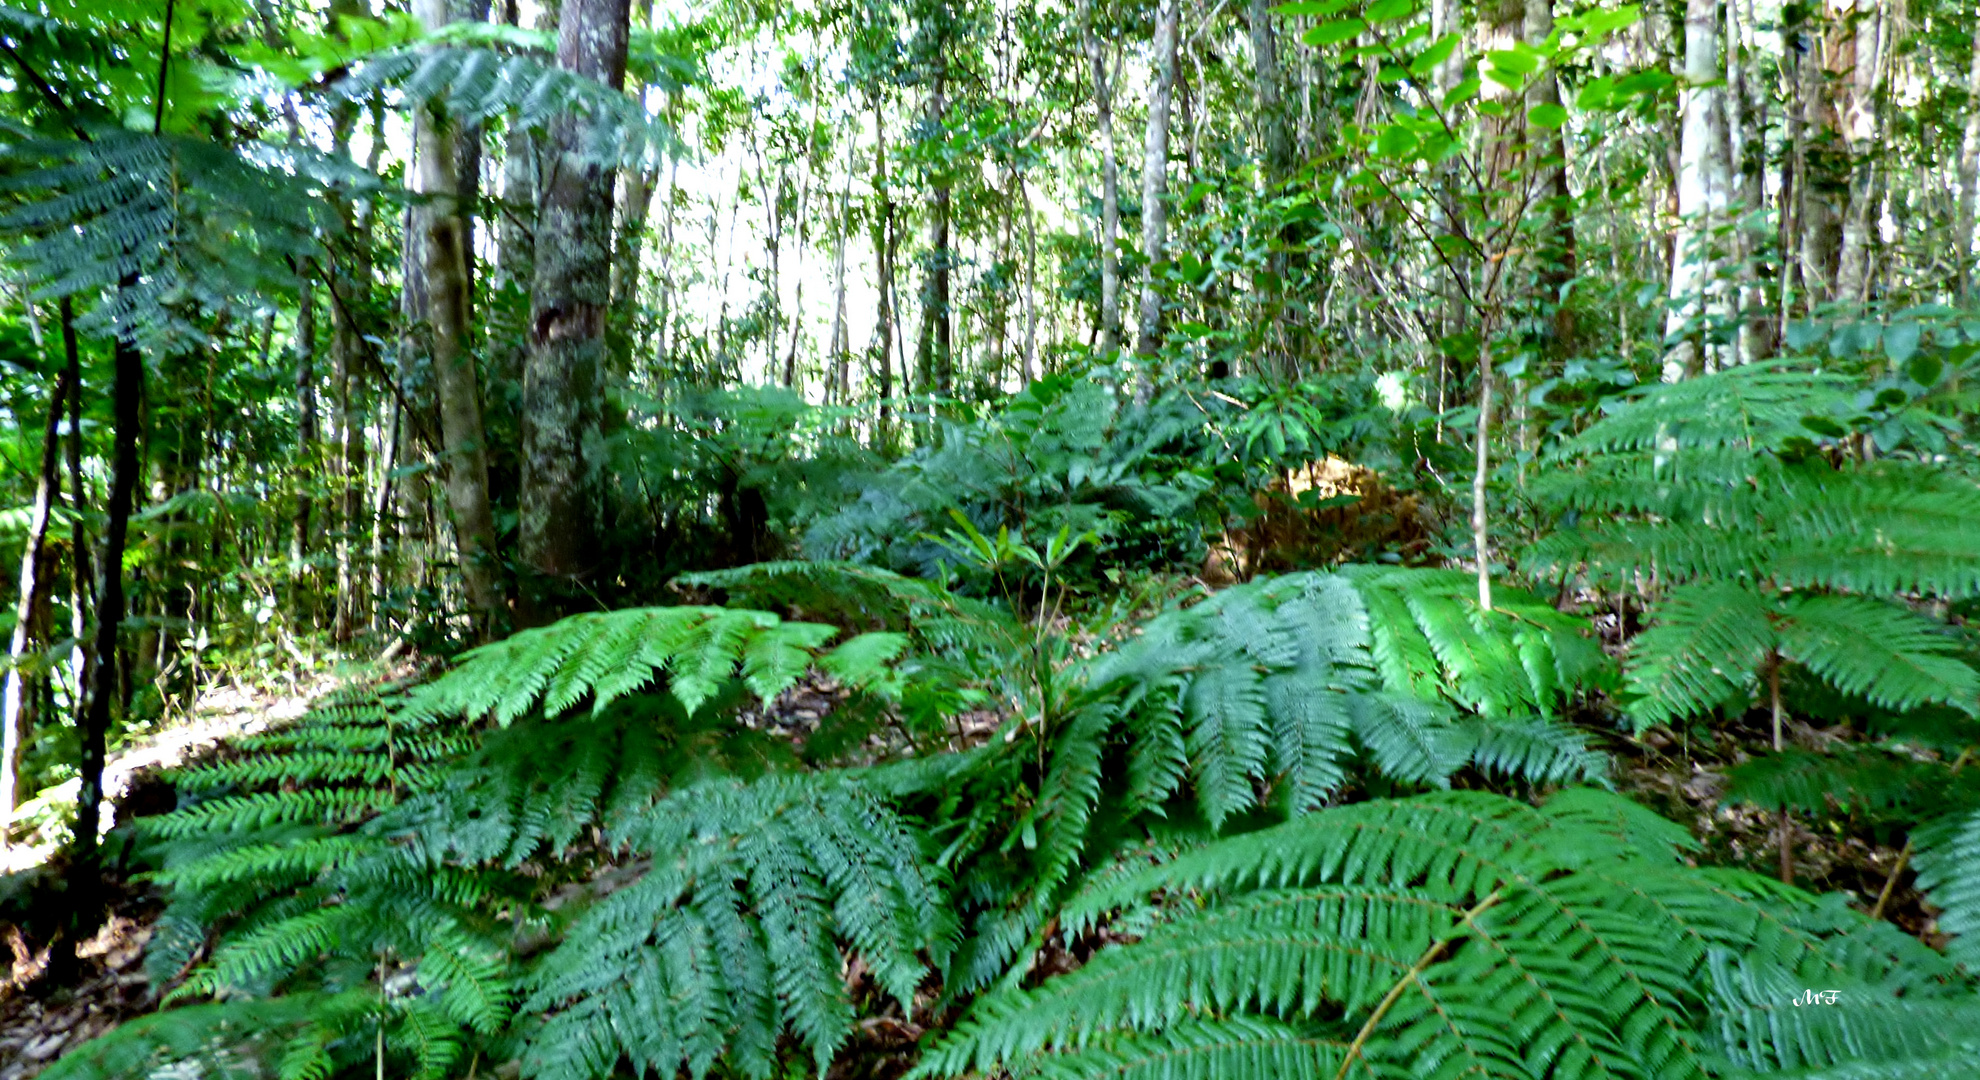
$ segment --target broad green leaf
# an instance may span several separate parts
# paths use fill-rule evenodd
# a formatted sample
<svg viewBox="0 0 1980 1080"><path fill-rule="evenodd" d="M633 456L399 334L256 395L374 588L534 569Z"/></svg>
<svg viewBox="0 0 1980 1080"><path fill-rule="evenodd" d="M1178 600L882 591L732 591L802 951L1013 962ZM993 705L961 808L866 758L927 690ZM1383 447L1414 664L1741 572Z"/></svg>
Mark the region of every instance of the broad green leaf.
<svg viewBox="0 0 1980 1080"><path fill-rule="evenodd" d="M1367 25L1363 20L1351 18L1323 23L1307 31L1301 38L1306 44L1316 46L1330 46L1352 39L1367 30Z"/></svg>
<svg viewBox="0 0 1980 1080"><path fill-rule="evenodd" d="M1363 12L1369 24L1375 24L1393 21L1407 16L1415 12L1415 3L1411 0L1376 0Z"/></svg>
<svg viewBox="0 0 1980 1080"><path fill-rule="evenodd" d="M1460 41L1460 36L1454 32L1439 38L1428 46L1409 64L1410 74L1419 77L1427 75L1444 62L1454 53Z"/></svg>
<svg viewBox="0 0 1980 1080"><path fill-rule="evenodd" d="M1418 140L1414 133L1399 124L1387 126L1376 140L1375 150L1378 154L1385 157L1401 157L1409 154L1417 148Z"/></svg>
<svg viewBox="0 0 1980 1080"><path fill-rule="evenodd" d="M1915 382L1923 386L1930 387L1936 385L1946 369L1944 362L1937 356L1926 354L1913 357L1905 366L1906 374Z"/></svg>
<svg viewBox="0 0 1980 1080"><path fill-rule="evenodd" d="M1529 109L1527 115L1529 122L1535 126L1547 129L1556 129L1564 125L1569 117L1566 109L1555 103L1541 103Z"/></svg>
<svg viewBox="0 0 1980 1080"><path fill-rule="evenodd" d="M1493 69L1520 75L1532 74L1539 68L1540 58L1530 46L1519 45L1510 49L1488 51L1486 57Z"/></svg>
<svg viewBox="0 0 1980 1080"><path fill-rule="evenodd" d="M1919 346L1921 329L1917 322L1902 322L1891 325L1884 330L1883 341L1885 352L1894 365L1903 365L1915 355Z"/></svg>
<svg viewBox="0 0 1980 1080"><path fill-rule="evenodd" d="M1613 76L1604 75L1589 81L1578 93L1575 100L1577 108L1588 110L1606 109L1611 106L1614 95L1615 80Z"/></svg>

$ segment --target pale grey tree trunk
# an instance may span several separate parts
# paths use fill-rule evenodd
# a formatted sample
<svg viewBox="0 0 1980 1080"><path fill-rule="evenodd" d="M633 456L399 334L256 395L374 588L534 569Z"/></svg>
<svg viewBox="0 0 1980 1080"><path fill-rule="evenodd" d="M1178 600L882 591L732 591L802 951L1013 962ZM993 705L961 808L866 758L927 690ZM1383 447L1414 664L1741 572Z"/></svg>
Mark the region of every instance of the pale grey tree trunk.
<svg viewBox="0 0 1980 1080"><path fill-rule="evenodd" d="M1178 41L1181 0L1167 0L1158 13L1154 44L1155 71L1151 82L1142 172L1142 237L1146 274L1139 301L1136 353L1145 358L1155 356L1161 341L1161 294L1155 278L1166 253L1167 233L1166 205L1170 115L1178 67ZM1142 372L1140 392L1145 396L1150 389L1150 372Z"/></svg>
<svg viewBox="0 0 1980 1080"><path fill-rule="evenodd" d="M0 843L10 839L10 819L21 800L20 770L25 746L35 720L36 687L43 677L30 678L30 652L36 645L45 644L53 563L47 540L55 504L59 500L60 428L68 395L80 393L74 382L76 364L66 364L52 387L35 493L23 547L15 621L10 642L4 691L0 691ZM71 322L64 318L64 345L73 353L76 343Z"/></svg>
<svg viewBox="0 0 1980 1080"><path fill-rule="evenodd" d="M1731 207L1733 192L1723 100L1719 21L1716 0L1687 0L1681 137L1677 181L1679 224L1671 262L1666 339L1677 338L1663 360L1663 377L1673 382L1698 369L1715 370L1724 352L1723 346L1700 346L1695 332L1686 332L1687 325L1698 318L1721 319L1731 310L1726 281L1714 234Z"/></svg>
<svg viewBox="0 0 1980 1080"><path fill-rule="evenodd" d="M1847 100L1841 116L1841 129L1852 160L1847 208L1844 215L1834 298L1845 303L1860 304L1867 299L1870 257L1879 215L1879 180L1874 151L1878 132L1878 101L1886 55L1888 22L1883 4L1877 0L1854 0L1853 10L1846 1L1836 14L1854 20L1852 40L1845 52L1849 59Z"/></svg>
<svg viewBox="0 0 1980 1080"><path fill-rule="evenodd" d="M1957 297L1963 301L1971 298L1974 273L1973 243L1976 224L1976 210L1980 210L1980 35L1976 35L1969 79L1969 93L1972 101L1967 114L1959 166L1959 201L1954 227L1954 252L1958 262Z"/></svg>
<svg viewBox="0 0 1980 1080"><path fill-rule="evenodd" d="M1113 80L1110 76L1104 47L1095 26L1092 0L1079 0L1077 14L1094 90L1096 114L1096 133L1101 153L1101 227L1098 243L1101 272L1101 291L1098 334L1100 350L1110 352L1119 347L1121 335L1118 241L1120 228L1118 156L1113 123Z"/></svg>
<svg viewBox="0 0 1980 1080"><path fill-rule="evenodd" d="M567 114L554 121L549 134L536 237L529 351L524 372L522 480L520 498L521 562L546 582L568 587L581 585L596 568L602 507L599 495L604 464L602 370L611 274L613 175L585 151L591 120ZM618 89L624 81L629 30L629 0L565 0L560 13L557 63L564 69ZM533 588L526 590L524 621L535 622L552 615L554 609Z"/></svg>
<svg viewBox="0 0 1980 1080"><path fill-rule="evenodd" d="M471 347L468 224L460 196L462 178L457 159L458 141L446 118L437 108L419 109L414 116L414 158L409 181L414 196L407 244L416 240L421 262L408 281L408 292L425 300L420 314L438 402L448 515L452 521L464 588L482 635L500 624L504 602L497 584L495 538L489 492L487 451L481 404L482 396ZM415 12L430 28L447 24L453 16L448 0L417 0Z"/></svg>
<svg viewBox="0 0 1980 1080"><path fill-rule="evenodd" d="M320 453L315 363L316 311L316 282L306 279L302 282L295 332L295 380L298 414L296 437L299 454L305 466L305 475L296 497L290 542L290 558L299 582L309 573L303 568L312 548L314 500L310 489L317 479L315 466ZM304 590L297 587L297 599L301 603Z"/></svg>

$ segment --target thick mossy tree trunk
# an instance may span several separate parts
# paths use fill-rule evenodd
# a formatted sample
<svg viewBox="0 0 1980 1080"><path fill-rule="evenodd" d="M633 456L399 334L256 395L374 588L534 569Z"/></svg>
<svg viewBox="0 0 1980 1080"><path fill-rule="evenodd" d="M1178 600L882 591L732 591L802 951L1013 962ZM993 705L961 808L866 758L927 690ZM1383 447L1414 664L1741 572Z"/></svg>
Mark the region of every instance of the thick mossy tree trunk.
<svg viewBox="0 0 1980 1080"><path fill-rule="evenodd" d="M594 121L581 114L560 116L550 128L535 242L530 344L523 380L523 453L520 504L520 561L537 579L525 584L519 597L524 622L550 618L561 605L552 594L582 589L598 566L601 519L601 476L604 465L602 375L611 284L613 175L588 149ZM617 89L624 83L629 27L629 0L565 0L560 13L558 63L566 70Z"/></svg>
<svg viewBox="0 0 1980 1080"><path fill-rule="evenodd" d="M502 622L504 603L496 570L495 535L490 504L487 456L480 388L470 343L468 228L460 194L462 183L457 140L437 108L418 111L414 125L415 156L411 179L416 200L411 208L411 235L417 236L422 257L418 276L423 279L425 337L438 399L446 491L467 599L484 637ZM419 0L415 11L430 28L451 22L450 0Z"/></svg>

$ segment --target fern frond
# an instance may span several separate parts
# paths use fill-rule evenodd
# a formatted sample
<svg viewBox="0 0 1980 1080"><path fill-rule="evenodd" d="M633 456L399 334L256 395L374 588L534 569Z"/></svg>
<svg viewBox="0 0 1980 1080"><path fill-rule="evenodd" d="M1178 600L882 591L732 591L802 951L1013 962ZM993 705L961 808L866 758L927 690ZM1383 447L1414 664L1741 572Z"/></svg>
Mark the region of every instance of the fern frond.
<svg viewBox="0 0 1980 1080"><path fill-rule="evenodd" d="M464 122L481 122L505 116L530 129L541 129L560 116L581 115L579 160L605 168L646 166L682 149L676 133L663 118L646 114L639 102L596 81L560 68L548 57L524 51L500 50L486 45L424 43L386 49L364 59L333 89L350 100L363 101L380 92L396 90L412 102L435 106Z"/></svg>
<svg viewBox="0 0 1980 1080"><path fill-rule="evenodd" d="M954 929L941 896L942 878L922 857L919 840L898 817L855 785L840 780L772 777L752 783L704 783L667 797L625 831L628 843L654 860L642 880L607 897L586 913L533 973L527 1009L552 1011L550 1023L533 1039L531 1056L562 1075L588 1075L584 1061L607 1067L623 1053L643 1068L704 1074L723 1053L746 1074L765 1075L778 1031L789 1027L823 1066L848 1035L852 1018L841 975L840 939L857 952L889 993L910 1000L930 958L941 960L953 945Z"/></svg>
<svg viewBox="0 0 1980 1080"><path fill-rule="evenodd" d="M1047 1080L1223 1080L1239 1077L1269 1077L1275 1080L1329 1080L1336 1076L1347 1049L1344 1040L1304 1027L1257 1018L1239 1017L1221 1020L1187 1020L1151 1033L1110 1037L1077 1051L1050 1055L1031 1064L1024 1076Z"/></svg>
<svg viewBox="0 0 1980 1080"><path fill-rule="evenodd" d="M1754 676L1774 646L1776 638L1767 603L1747 587L1729 583L1704 583L1673 589L1653 610L1653 624L1634 640L1628 674L1629 688L1637 697L1628 710L1639 729L1708 710L1734 700L1744 701Z"/></svg>
<svg viewBox="0 0 1980 1080"><path fill-rule="evenodd" d="M1808 435L1801 419L1813 415L1838 415L1848 408L1849 381L1840 374L1793 369L1791 360L1738 366L1701 377L1647 385L1629 408L1615 410L1564 444L1552 455L1559 461L1628 451L1673 453L1694 448L1734 447L1749 451L1775 449L1789 439Z"/></svg>
<svg viewBox="0 0 1980 1080"><path fill-rule="evenodd" d="M1894 604L1858 597L1814 595L1789 597L1781 604L1784 617L1779 624L1781 654L1803 665L1838 689L1894 711L1906 711L1928 704L1946 704L1980 716L1980 674L1956 656L1961 644L1940 624Z"/></svg>
<svg viewBox="0 0 1980 1080"><path fill-rule="evenodd" d="M1980 805L1980 778L1949 776L1944 764L1916 760L1880 747L1845 744L1820 752L1792 748L1745 761L1728 770L1725 799L1771 809L1790 809L1827 814L1833 804L1842 811L1884 812L1899 807L1930 811L1950 805Z"/></svg>
<svg viewBox="0 0 1980 1080"><path fill-rule="evenodd" d="M409 710L416 715L448 715L476 719L491 716L503 726L539 707L553 716L589 696L595 712L667 673L671 692L691 714L729 680L741 676L753 692L768 701L796 682L836 631L820 624L788 623L769 613L718 608L684 607L628 610L574 616L546 627L524 631L466 654L458 667L416 692Z"/></svg>
<svg viewBox="0 0 1980 1080"><path fill-rule="evenodd" d="M112 1031L64 1054L41 1075L49 1080L119 1080L156 1075L159 1067L180 1064L194 1074L224 1080L258 1080L279 1052L284 1034L307 1023L324 996L300 994L271 1000L212 1003L162 1011L127 1022Z"/></svg>
<svg viewBox="0 0 1980 1080"><path fill-rule="evenodd" d="M1980 974L1980 809L1948 817L1917 831L1918 887L1939 911L1939 927L1951 937L1946 953L1974 974Z"/></svg>

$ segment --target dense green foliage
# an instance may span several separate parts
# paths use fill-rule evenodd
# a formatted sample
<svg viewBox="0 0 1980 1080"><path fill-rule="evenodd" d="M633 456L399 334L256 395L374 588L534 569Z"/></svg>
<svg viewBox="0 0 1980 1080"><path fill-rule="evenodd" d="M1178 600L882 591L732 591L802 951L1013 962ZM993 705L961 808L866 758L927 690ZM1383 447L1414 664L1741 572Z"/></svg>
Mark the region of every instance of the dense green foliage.
<svg viewBox="0 0 1980 1080"><path fill-rule="evenodd" d="M1980 63L1971 4L1390 0L873 0L626 5L605 0L81 0L0 12L0 557L10 568L0 805L8 867L56 861L0 883L0 929L23 954L0 1004L143 982L141 1006L102 1037L65 1041L43 1080L935 1077L1179 1080L1396 1077L1952 1077L1980 1071L1980 335L1973 245L1980 206ZM223 691L309 697L308 709L99 799L116 759ZM142 973L91 974L111 905L148 926Z"/></svg>

